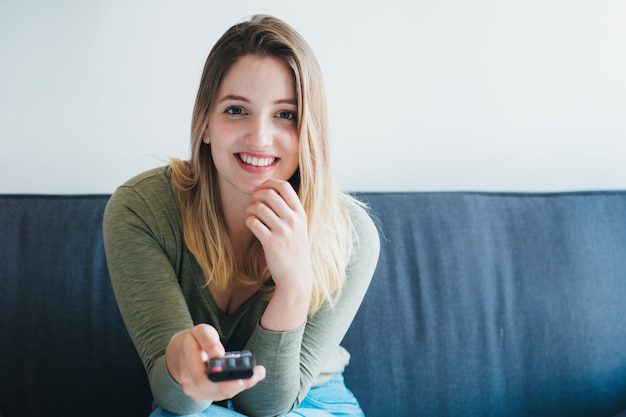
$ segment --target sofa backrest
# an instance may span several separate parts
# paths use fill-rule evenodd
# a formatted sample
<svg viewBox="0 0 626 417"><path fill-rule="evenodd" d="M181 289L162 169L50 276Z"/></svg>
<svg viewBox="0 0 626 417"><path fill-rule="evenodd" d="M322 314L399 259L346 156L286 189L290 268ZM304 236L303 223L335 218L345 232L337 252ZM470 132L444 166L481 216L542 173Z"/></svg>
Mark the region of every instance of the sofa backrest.
<svg viewBox="0 0 626 417"><path fill-rule="evenodd" d="M91 416L110 416L115 415L148 416L151 404L151 396L143 368L122 322L109 281L102 241L102 214L109 196L0 196L0 415L7 417L46 415Z"/></svg>
<svg viewBox="0 0 626 417"><path fill-rule="evenodd" d="M371 287L343 343L353 355L345 379L360 400L367 416L610 416L626 408L626 192L546 194L412 193L363 193L356 196L369 203L381 230L381 256ZM13 417L55 414L73 416L148 415L151 399L145 373L120 317L110 285L102 243L102 213L109 196L0 196L0 416Z"/></svg>
<svg viewBox="0 0 626 417"><path fill-rule="evenodd" d="M371 288L343 344L353 353L346 379L361 401L367 416L610 416L626 408L626 192L592 193L527 194L441 193L370 193L357 195L371 206L372 215L378 218L382 239L380 259Z"/></svg>

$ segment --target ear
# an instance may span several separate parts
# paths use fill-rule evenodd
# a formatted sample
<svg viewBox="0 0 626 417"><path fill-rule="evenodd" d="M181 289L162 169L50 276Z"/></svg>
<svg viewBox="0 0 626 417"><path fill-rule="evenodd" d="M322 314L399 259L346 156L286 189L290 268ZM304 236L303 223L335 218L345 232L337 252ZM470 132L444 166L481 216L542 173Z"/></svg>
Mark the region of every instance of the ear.
<svg viewBox="0 0 626 417"><path fill-rule="evenodd" d="M203 142L206 144L210 144L210 139L208 131L208 124L206 124L204 129L203 136Z"/></svg>

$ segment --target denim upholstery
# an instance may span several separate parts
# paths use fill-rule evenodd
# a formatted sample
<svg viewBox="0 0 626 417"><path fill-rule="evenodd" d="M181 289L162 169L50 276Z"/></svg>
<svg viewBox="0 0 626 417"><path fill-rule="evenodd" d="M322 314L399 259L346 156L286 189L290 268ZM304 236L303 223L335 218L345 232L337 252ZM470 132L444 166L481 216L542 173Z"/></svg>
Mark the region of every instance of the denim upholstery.
<svg viewBox="0 0 626 417"><path fill-rule="evenodd" d="M353 356L345 376L347 384L359 398L367 416L614 416L626 410L626 191L541 194L451 193L361 193L356 195L369 204L381 231L381 256L371 287L344 343ZM58 415L78 416L147 415L151 400L143 369L126 333L111 290L102 247L101 219L108 196L0 196L0 416Z"/></svg>

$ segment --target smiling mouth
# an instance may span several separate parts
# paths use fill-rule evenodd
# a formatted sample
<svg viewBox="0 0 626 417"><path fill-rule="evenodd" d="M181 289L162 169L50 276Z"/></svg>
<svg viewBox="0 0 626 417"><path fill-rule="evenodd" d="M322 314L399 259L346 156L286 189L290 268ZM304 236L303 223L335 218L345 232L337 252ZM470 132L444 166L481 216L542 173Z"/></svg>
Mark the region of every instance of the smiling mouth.
<svg viewBox="0 0 626 417"><path fill-rule="evenodd" d="M244 164L256 167L267 167L273 165L277 158L270 157L256 157L249 155L240 153L238 156L239 158Z"/></svg>

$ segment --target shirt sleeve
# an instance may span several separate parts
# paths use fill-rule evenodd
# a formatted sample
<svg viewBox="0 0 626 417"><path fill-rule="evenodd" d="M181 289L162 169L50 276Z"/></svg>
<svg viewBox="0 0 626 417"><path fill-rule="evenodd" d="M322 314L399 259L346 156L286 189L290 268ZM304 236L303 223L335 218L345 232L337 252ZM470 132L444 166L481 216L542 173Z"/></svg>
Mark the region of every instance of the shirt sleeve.
<svg viewBox="0 0 626 417"><path fill-rule="evenodd" d="M186 414L200 411L208 407L211 402L196 402L184 394L181 387L170 375L165 362L165 350L172 336L180 331L194 326L176 275L175 266L180 260L183 247L171 247L177 243L183 245L177 210L166 209L172 205L170 197L161 192L150 193L150 189L138 189L128 186L122 186L113 194L105 210L103 226L105 249L111 281L119 308L126 326L146 369L154 399L162 408L177 414Z"/></svg>
<svg viewBox="0 0 626 417"><path fill-rule="evenodd" d="M258 362L267 367L267 377L251 389L240 393L233 401L236 410L251 416L267 416L284 414L294 408L304 399L329 357L337 355L339 346L354 318L369 286L379 257L380 241L377 229L369 215L362 208L354 206L350 209L353 223L353 254L346 272L346 280L340 298L334 307L324 306L307 320L306 324L290 332L273 332L262 329L258 324L249 341L246 348L254 351Z"/></svg>

